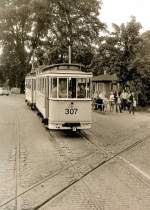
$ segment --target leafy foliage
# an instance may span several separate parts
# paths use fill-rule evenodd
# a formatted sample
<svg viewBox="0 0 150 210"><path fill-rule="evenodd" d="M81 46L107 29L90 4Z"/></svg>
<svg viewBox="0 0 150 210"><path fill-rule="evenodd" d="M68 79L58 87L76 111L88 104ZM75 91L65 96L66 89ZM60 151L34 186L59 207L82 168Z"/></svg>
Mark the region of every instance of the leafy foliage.
<svg viewBox="0 0 150 210"><path fill-rule="evenodd" d="M68 62L68 46L72 46L72 62L79 62L85 65L89 65L93 58L92 46L95 45L99 32L105 29L105 25L101 23L98 17L101 4L98 0L89 0L88 2L84 0L77 0L73 1L69 0L21 0L9 0L0 2L0 28L1 32L0 37L1 43L3 47L3 53L1 57L1 62L9 68L7 71L7 77L9 77L10 85L17 86L23 84L25 75L30 69L30 62L34 59L40 64L46 63L49 64L55 63Z"/></svg>
<svg viewBox="0 0 150 210"><path fill-rule="evenodd" d="M146 32L142 35L140 34L140 30L142 27L140 23L136 21L136 17L131 17L131 21L125 24L124 23L119 26L115 24L113 24L114 31L112 33L105 37L105 41L99 48L99 54L101 54L103 58L102 67L111 73L117 73L118 76L121 82L122 88L128 87L132 91L136 92L139 96L139 103L143 104L150 101L150 95L149 91L150 85L150 46L150 32Z"/></svg>
<svg viewBox="0 0 150 210"><path fill-rule="evenodd" d="M9 81L9 85L24 88L24 76L30 71L32 61L37 62L39 65L44 64L48 64L68 62L68 46L71 46L72 50L72 63L80 63L84 65L96 75L106 72L110 73L116 73L121 81L122 86L123 88L127 86L132 90L137 92L141 101L149 103L150 101L150 95L149 91L150 87L150 30L141 35L140 30L142 26L139 22L137 22L135 17L131 17L131 22L123 23L119 26L114 23L112 32L106 31L106 25L101 22L99 18L99 13L101 9L101 1L95 0L73 0L75 1L67 0L0 0L0 44L3 50L1 56L0 75L0 79L2 82Z"/></svg>

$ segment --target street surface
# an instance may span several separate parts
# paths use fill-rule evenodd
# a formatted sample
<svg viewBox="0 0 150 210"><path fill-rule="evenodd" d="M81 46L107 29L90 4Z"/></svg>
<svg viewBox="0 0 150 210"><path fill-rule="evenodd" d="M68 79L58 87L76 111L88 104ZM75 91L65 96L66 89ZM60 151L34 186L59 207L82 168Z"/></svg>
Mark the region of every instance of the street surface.
<svg viewBox="0 0 150 210"><path fill-rule="evenodd" d="M41 119L25 104L23 95L12 95L8 96L0 96L0 210L97 210L150 210L150 113L139 112L134 115L130 115L126 112L122 113L103 113L93 112L93 124L90 130L75 133L68 131L48 131L41 122Z"/></svg>

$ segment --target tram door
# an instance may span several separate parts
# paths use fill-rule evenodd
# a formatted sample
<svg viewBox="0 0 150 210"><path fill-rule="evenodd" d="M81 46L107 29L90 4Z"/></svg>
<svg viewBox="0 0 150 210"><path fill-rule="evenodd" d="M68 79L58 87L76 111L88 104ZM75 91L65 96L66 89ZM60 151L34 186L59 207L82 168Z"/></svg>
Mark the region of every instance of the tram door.
<svg viewBox="0 0 150 210"><path fill-rule="evenodd" d="M32 79L32 102L35 103L36 93L35 94L36 88L36 80L34 79Z"/></svg>
<svg viewBox="0 0 150 210"><path fill-rule="evenodd" d="M46 119L50 118L49 117L49 77L46 77L45 80L45 107Z"/></svg>

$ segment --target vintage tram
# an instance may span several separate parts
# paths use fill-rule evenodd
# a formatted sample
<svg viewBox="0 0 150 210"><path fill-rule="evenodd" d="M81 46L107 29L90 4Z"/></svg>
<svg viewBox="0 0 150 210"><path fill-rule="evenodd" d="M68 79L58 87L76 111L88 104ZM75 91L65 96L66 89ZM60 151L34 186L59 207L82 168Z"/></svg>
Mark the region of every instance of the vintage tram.
<svg viewBox="0 0 150 210"><path fill-rule="evenodd" d="M28 105L30 105L33 110L35 108L36 100L36 73L34 72L32 72L28 74L25 79L25 101L26 101Z"/></svg>
<svg viewBox="0 0 150 210"><path fill-rule="evenodd" d="M84 71L86 70L80 65L76 64L56 64L49 66L45 66L41 68L37 68L34 74L33 73L29 75L25 78L26 89L25 93L27 102L31 101L31 104L35 106L37 110L42 114L43 120L49 129L70 129L74 130L81 129L87 129L91 127L92 120L91 115L91 107L92 103L91 96L91 85L92 73ZM29 80L31 84L28 86Z"/></svg>

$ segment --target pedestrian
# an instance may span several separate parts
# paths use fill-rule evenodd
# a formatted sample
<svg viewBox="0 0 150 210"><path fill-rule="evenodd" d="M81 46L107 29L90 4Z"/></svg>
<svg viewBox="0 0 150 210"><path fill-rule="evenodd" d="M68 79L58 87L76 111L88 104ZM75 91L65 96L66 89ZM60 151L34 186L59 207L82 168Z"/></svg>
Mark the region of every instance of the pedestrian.
<svg viewBox="0 0 150 210"><path fill-rule="evenodd" d="M122 105L122 109L125 111L127 107L127 102L128 94L126 90L123 90L121 94Z"/></svg>
<svg viewBox="0 0 150 210"><path fill-rule="evenodd" d="M110 112L114 111L115 100L113 92L111 92L109 99Z"/></svg>
<svg viewBox="0 0 150 210"><path fill-rule="evenodd" d="M132 111L133 113L133 102L134 94L133 91L129 97L128 101L129 107L129 113L130 115Z"/></svg>
<svg viewBox="0 0 150 210"><path fill-rule="evenodd" d="M103 100L99 95L96 101L97 106L97 110L103 111Z"/></svg>
<svg viewBox="0 0 150 210"><path fill-rule="evenodd" d="M116 112L118 112L117 106L117 102L118 94L116 91L114 94L114 104Z"/></svg>
<svg viewBox="0 0 150 210"><path fill-rule="evenodd" d="M118 112L122 113L122 109L121 98L119 94L117 96L116 111L116 112L120 111Z"/></svg>
<svg viewBox="0 0 150 210"><path fill-rule="evenodd" d="M133 97L133 106L132 111L133 115L134 115L137 103L135 97Z"/></svg>
<svg viewBox="0 0 150 210"><path fill-rule="evenodd" d="M97 110L97 106L96 102L98 97L98 93L96 92L94 92L93 97L93 102L92 106L94 110Z"/></svg>
<svg viewBox="0 0 150 210"><path fill-rule="evenodd" d="M108 100L105 95L103 98L103 111L105 111L106 112L108 104Z"/></svg>
<svg viewBox="0 0 150 210"><path fill-rule="evenodd" d="M132 95L130 91L128 91L127 98L127 110L130 111L130 107L132 100Z"/></svg>

